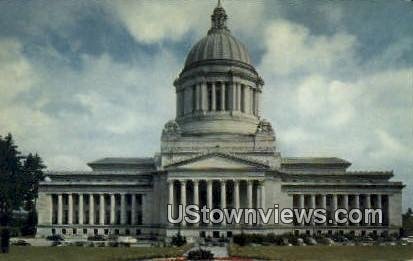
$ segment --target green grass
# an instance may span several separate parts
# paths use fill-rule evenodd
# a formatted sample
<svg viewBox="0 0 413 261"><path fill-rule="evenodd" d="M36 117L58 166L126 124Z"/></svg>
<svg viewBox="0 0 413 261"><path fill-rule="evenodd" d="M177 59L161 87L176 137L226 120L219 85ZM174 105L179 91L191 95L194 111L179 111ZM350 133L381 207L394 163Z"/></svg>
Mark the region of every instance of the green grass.
<svg viewBox="0 0 413 261"><path fill-rule="evenodd" d="M297 247L275 246L250 246L240 247L236 245L231 245L230 250L230 256L275 260L361 260L404 260L413 259L413 246L305 246Z"/></svg>
<svg viewBox="0 0 413 261"><path fill-rule="evenodd" d="M73 261L106 261L119 260L126 261L146 258L167 257L173 257L182 256L185 251L189 249L190 246L180 247L181 248L167 247L122 248L112 248L108 247L104 248L72 247L32 247L12 247L9 254L0 254L0 260L11 261L64 261L68 260Z"/></svg>

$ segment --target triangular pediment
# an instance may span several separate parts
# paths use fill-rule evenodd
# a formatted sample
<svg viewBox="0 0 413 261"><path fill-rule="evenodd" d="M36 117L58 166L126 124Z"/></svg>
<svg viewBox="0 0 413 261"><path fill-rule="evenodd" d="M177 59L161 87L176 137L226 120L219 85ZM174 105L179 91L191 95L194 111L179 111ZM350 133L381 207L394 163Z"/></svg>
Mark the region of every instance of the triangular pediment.
<svg viewBox="0 0 413 261"><path fill-rule="evenodd" d="M187 169L195 170L216 169L265 169L269 167L262 163L233 156L233 155L213 153L213 154L202 155L192 158L171 164L166 168Z"/></svg>

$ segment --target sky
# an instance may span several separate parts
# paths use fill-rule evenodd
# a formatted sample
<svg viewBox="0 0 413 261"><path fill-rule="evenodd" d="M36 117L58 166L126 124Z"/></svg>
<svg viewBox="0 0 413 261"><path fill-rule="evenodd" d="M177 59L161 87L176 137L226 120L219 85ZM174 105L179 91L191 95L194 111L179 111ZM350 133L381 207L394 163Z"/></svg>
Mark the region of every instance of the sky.
<svg viewBox="0 0 413 261"><path fill-rule="evenodd" d="M0 136L11 132L23 153L38 152L51 170L88 170L86 163L106 156L151 156L160 150L160 136L164 124L175 116L175 102L173 82L182 69L186 55L194 44L205 35L210 25L210 16L217 1L105 1L0 1ZM270 121L276 131L277 149L284 156L337 156L353 162L351 170L394 170L394 180L402 181L407 185L403 196L404 208L413 207L413 26L413 2L400 0L388 1L260 1L222 0L229 17L228 24L232 33L247 46L254 65L265 81L261 107L262 117Z"/></svg>

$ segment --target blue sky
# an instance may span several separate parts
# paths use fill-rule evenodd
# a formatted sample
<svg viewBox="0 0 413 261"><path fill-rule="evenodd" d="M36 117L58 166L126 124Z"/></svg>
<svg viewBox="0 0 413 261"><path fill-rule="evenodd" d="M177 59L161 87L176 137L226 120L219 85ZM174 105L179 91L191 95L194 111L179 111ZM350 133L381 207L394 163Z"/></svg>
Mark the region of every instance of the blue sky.
<svg viewBox="0 0 413 261"><path fill-rule="evenodd" d="M39 152L50 169L87 169L86 162L105 156L151 156L160 149L160 135L164 123L175 116L175 100L172 82L182 68L185 57L192 45L206 33L216 1L0 1L0 133L12 132L22 150ZM405 1L237 1L227 0L222 2L229 16L229 26L233 34L247 46L255 66L266 82L261 110L263 117L271 121L276 131L278 150L285 156L338 156L353 162L352 170L395 170L394 180L402 180L407 186L404 196L404 207L412 207L413 189L413 85L413 2Z"/></svg>

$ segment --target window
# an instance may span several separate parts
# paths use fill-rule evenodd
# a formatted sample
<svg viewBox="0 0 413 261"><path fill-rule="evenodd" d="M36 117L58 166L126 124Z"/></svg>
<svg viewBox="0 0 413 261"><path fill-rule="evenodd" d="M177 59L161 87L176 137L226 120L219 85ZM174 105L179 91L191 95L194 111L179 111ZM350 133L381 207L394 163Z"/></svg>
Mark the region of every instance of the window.
<svg viewBox="0 0 413 261"><path fill-rule="evenodd" d="M135 233L136 235L140 235L141 234L141 230L140 229L136 229Z"/></svg>
<svg viewBox="0 0 413 261"><path fill-rule="evenodd" d="M73 230L73 234L76 235L77 233L77 229L75 227Z"/></svg>
<svg viewBox="0 0 413 261"><path fill-rule="evenodd" d="M119 235L119 229L115 229L114 233L115 231L115 235Z"/></svg>
<svg viewBox="0 0 413 261"><path fill-rule="evenodd" d="M207 108L208 106L208 111L212 111L212 87L211 83L208 83L207 86L207 104L208 102Z"/></svg>
<svg viewBox="0 0 413 261"><path fill-rule="evenodd" d="M66 229L62 229L62 234L65 235L66 235Z"/></svg>
<svg viewBox="0 0 413 261"><path fill-rule="evenodd" d="M107 235L109 234L109 230L108 229L104 229L104 234Z"/></svg>
<svg viewBox="0 0 413 261"><path fill-rule="evenodd" d="M52 235L55 235L56 233L56 229L53 228L52 231Z"/></svg>
<svg viewBox="0 0 413 261"><path fill-rule="evenodd" d="M197 99L196 92L196 85L192 86L192 112L195 112L196 110Z"/></svg>
<svg viewBox="0 0 413 261"><path fill-rule="evenodd" d="M200 236L201 238L205 238L206 236L206 235L205 231L200 231Z"/></svg>
<svg viewBox="0 0 413 261"><path fill-rule="evenodd" d="M230 238L232 237L232 231L227 231L227 237Z"/></svg>
<svg viewBox="0 0 413 261"><path fill-rule="evenodd" d="M215 94L216 105L216 109L217 111L221 111L222 109L222 105L221 101L222 101L221 95L222 93L222 86L216 86L215 90L216 96Z"/></svg>
<svg viewBox="0 0 413 261"><path fill-rule="evenodd" d="M224 83L226 87L225 90L225 110L228 111L230 110L230 99L229 97L231 96L230 92L231 94L231 89L230 89L228 84L226 83Z"/></svg>
<svg viewBox="0 0 413 261"><path fill-rule="evenodd" d="M98 229L94 229L94 235L98 235Z"/></svg>
<svg viewBox="0 0 413 261"><path fill-rule="evenodd" d="M128 229L126 229L125 232L126 235L130 235L130 230Z"/></svg>
<svg viewBox="0 0 413 261"><path fill-rule="evenodd" d="M218 231L213 231L213 238L220 238L220 232Z"/></svg>
<svg viewBox="0 0 413 261"><path fill-rule="evenodd" d="M87 229L83 229L83 234L87 234Z"/></svg>

